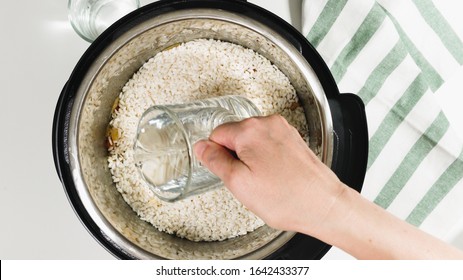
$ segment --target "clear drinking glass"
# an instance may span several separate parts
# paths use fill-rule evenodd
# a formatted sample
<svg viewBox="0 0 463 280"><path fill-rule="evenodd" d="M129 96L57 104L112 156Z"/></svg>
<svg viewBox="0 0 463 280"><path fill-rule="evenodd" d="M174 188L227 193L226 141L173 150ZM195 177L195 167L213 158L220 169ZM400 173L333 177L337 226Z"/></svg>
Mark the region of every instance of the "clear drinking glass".
<svg viewBox="0 0 463 280"><path fill-rule="evenodd" d="M153 192L160 198L166 201L176 201L192 195L201 193L223 185L221 180L198 162L193 154L193 146L199 139L207 139L214 128L223 123L242 120L252 116L259 116L261 111L248 99L238 96L229 95L215 98L201 100L187 104L165 105L154 106L145 111L139 122L136 139L134 146L134 158L136 167Z"/></svg>
<svg viewBox="0 0 463 280"><path fill-rule="evenodd" d="M139 0L68 0L68 17L71 24L75 31L84 39L89 42L93 42L98 36L112 24L119 19L130 12L140 7L140 3Z"/></svg>

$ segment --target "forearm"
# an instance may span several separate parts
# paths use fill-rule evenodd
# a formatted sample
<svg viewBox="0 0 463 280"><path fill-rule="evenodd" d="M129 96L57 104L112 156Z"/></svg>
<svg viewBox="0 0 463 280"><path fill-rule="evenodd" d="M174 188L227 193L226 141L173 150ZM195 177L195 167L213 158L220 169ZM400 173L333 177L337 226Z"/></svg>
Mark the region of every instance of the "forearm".
<svg viewBox="0 0 463 280"><path fill-rule="evenodd" d="M357 258L364 259L463 259L462 252L407 223L397 218L373 203L367 200L351 189L347 188L345 192L337 200L335 205L327 218L327 220L316 233L317 237L333 245L342 249Z"/></svg>

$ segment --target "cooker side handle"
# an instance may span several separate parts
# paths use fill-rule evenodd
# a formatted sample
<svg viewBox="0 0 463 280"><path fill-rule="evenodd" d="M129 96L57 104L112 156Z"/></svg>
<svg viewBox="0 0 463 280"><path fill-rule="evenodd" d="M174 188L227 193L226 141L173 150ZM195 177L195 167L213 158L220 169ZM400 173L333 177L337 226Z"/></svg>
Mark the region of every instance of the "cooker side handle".
<svg viewBox="0 0 463 280"><path fill-rule="evenodd" d="M347 93L337 95L336 97L328 100L330 105L333 121L333 135L334 143L332 169L341 181L360 192L365 176L367 166L368 154L368 130L364 103L357 95Z"/></svg>

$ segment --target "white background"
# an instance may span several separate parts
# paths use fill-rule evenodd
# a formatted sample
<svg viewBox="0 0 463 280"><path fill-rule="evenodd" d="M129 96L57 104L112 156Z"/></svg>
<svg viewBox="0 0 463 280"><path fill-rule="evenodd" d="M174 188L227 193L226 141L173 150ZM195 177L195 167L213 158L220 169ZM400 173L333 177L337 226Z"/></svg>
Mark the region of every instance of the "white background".
<svg viewBox="0 0 463 280"><path fill-rule="evenodd" d="M96 242L81 224L68 202L65 194L54 168L51 137L52 123L56 103L61 90L78 60L89 45L73 31L67 19L67 0L31 0L27 1L4 1L0 10L0 33L2 37L0 42L0 132L0 259L114 259L111 255ZM461 115L462 93L460 86L463 70L461 70L455 78L445 85L445 93L439 95L444 109L454 128L461 133L463 126ZM277 14L300 29L300 0L271 1L256 0L252 1ZM350 258L338 250L332 250L325 258ZM151 2L141 0L142 5Z"/></svg>

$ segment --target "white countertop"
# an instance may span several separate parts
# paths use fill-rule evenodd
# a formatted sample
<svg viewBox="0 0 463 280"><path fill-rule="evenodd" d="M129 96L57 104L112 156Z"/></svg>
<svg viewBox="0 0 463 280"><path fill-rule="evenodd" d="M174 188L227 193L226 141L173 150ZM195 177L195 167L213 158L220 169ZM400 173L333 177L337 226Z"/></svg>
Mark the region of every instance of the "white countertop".
<svg viewBox="0 0 463 280"><path fill-rule="evenodd" d="M2 130L0 153L0 220L2 224L0 232L0 259L113 259L113 256L97 243L81 224L68 202L64 191L56 173L53 161L51 135L53 117L57 100L61 90L78 60L89 45L74 32L67 20L67 1L44 0L40 1L9 1L3 4L0 14L0 25L2 37L0 64L0 77L2 104L0 112L0 123ZM452 94L452 90L446 90L441 99L444 109L452 124L460 134L463 130L463 120L460 109L462 97L461 91L458 86L463 76L463 70L445 87L454 87L457 94ZM298 6L300 0L276 1L255 0L250 2L260 5L299 27L300 21ZM350 258L337 249L330 251L326 258ZM153 2L141 0L142 4Z"/></svg>

